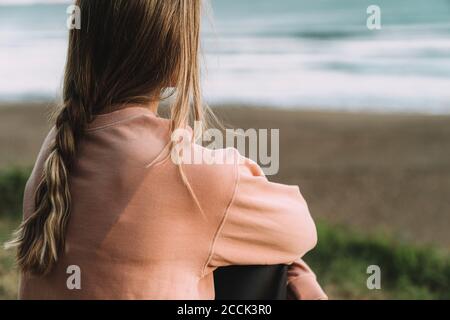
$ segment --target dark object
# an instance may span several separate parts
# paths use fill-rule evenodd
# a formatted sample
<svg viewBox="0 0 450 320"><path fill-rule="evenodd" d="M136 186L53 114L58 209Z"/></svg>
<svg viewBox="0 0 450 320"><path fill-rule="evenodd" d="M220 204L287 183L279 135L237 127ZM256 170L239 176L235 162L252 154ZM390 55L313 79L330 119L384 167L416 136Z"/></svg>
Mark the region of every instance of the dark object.
<svg viewBox="0 0 450 320"><path fill-rule="evenodd" d="M275 265L273 266L234 266L219 268L214 273L216 300L287 300L287 265Z"/></svg>

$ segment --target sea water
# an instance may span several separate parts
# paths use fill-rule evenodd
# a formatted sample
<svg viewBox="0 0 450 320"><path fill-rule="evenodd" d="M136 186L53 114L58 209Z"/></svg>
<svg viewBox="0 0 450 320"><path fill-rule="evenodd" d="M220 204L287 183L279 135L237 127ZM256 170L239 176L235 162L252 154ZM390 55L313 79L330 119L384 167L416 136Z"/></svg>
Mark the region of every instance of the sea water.
<svg viewBox="0 0 450 320"><path fill-rule="evenodd" d="M205 65L203 72L204 95L210 104L235 104L320 109L397 112L450 113L450 1L446 0L338 0L209 0L212 10L204 18L202 47ZM67 45L66 8L71 1L43 1L0 1L0 101L48 100L56 98L60 92ZM381 8L381 30L368 30L367 25L367 8L374 4Z"/></svg>

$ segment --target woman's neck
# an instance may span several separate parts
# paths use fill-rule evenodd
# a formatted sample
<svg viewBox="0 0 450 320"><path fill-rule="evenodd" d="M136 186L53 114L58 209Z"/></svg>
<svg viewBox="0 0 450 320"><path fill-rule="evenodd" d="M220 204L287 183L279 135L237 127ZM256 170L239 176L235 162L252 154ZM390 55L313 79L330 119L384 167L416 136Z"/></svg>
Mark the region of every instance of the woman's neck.
<svg viewBox="0 0 450 320"><path fill-rule="evenodd" d="M146 104L135 104L131 103L127 104L117 105L106 108L100 112L99 111L98 115L105 114L125 109L134 107L138 107L150 110L153 113L157 115L160 102L159 100L155 100L150 102Z"/></svg>

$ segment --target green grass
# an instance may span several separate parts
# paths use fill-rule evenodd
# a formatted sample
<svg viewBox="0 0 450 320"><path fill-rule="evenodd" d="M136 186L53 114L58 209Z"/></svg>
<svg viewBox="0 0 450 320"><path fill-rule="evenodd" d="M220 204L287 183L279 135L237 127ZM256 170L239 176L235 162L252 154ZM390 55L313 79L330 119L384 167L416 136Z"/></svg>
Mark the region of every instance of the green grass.
<svg viewBox="0 0 450 320"><path fill-rule="evenodd" d="M0 299L15 299L17 296L18 276L16 271L13 253L9 251L5 251L1 246L0 251ZM9 218L2 217L0 219L0 243L3 245L4 242L9 239L10 234L13 229L18 225L18 220L14 220Z"/></svg>
<svg viewBox="0 0 450 320"><path fill-rule="evenodd" d="M17 227L20 222L22 211L22 205L23 193L27 179L31 170L16 168L0 172L0 299L15 299L17 295L18 277L14 261L14 253L3 249L3 243L10 239L13 230Z"/></svg>
<svg viewBox="0 0 450 320"><path fill-rule="evenodd" d="M0 172L0 217L3 218L8 217L13 219L17 218L21 215L22 207L22 201L24 189L25 184L30 173L30 170L16 168Z"/></svg>
<svg viewBox="0 0 450 320"><path fill-rule="evenodd" d="M450 299L450 257L447 252L443 252L436 248L412 246L381 235L367 235L342 227L332 226L322 222L318 224L319 244L305 259L317 274L319 281L324 287L330 298L351 299ZM18 225L21 215L21 208L24 186L30 170L13 169L8 171L0 172L0 242L7 240L14 228ZM0 249L0 299L16 299L18 278L14 265L13 253ZM368 290L366 284L367 277L366 270L369 265L378 265L381 269L381 290Z"/></svg>
<svg viewBox="0 0 450 320"><path fill-rule="evenodd" d="M398 242L390 238L376 235L364 235L343 227L331 227L324 223L318 223L319 245L305 258L317 274L319 280L325 287L332 297L366 299L450 299L450 258L448 254L432 247L417 247ZM381 283L382 289L372 291L367 289L366 281L368 276L366 272L369 265L378 265L381 269Z"/></svg>

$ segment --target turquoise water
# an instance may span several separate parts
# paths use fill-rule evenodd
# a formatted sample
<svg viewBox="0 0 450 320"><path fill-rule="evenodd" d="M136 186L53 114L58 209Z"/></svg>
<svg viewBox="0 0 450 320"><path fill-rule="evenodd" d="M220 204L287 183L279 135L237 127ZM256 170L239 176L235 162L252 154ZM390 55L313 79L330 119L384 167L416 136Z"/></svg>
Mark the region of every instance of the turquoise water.
<svg viewBox="0 0 450 320"><path fill-rule="evenodd" d="M440 113L450 113L450 0L379 0L375 1L355 0L246 0L212 0L212 13L205 19L203 35L203 48L205 60L204 94L210 103L240 103L260 105L323 109ZM35 4L31 5L0 5L0 100L47 99L58 96L64 62L67 31L65 27L66 16L65 12L66 4ZM371 3L381 7L382 30L370 31L366 26L366 9Z"/></svg>

